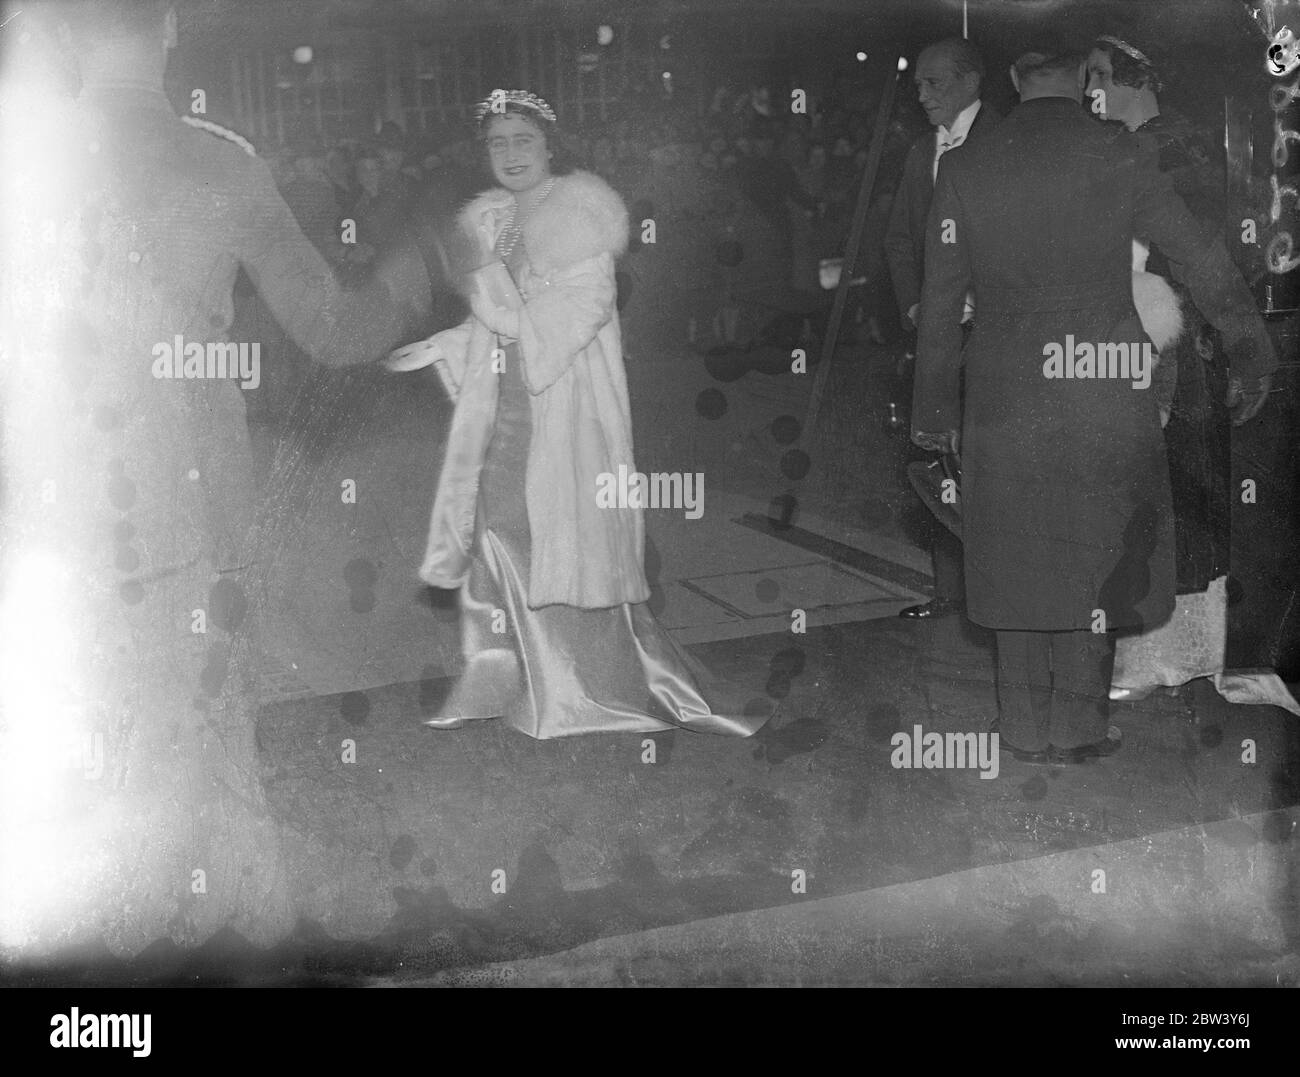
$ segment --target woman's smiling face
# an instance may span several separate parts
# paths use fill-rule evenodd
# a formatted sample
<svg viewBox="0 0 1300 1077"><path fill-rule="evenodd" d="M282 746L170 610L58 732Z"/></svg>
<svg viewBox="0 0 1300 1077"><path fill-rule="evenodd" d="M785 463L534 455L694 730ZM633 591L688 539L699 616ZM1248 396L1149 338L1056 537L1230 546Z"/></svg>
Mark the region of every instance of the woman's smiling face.
<svg viewBox="0 0 1300 1077"><path fill-rule="evenodd" d="M545 137L535 124L513 112L492 117L487 128L485 139L493 174L501 185L516 193L526 192L550 176L550 155Z"/></svg>
<svg viewBox="0 0 1300 1077"><path fill-rule="evenodd" d="M1099 113L1102 119L1126 123L1136 112L1139 89L1114 82L1111 55L1103 48L1094 48L1089 55L1087 66L1088 78L1085 94L1085 102L1090 104L1096 91L1101 91L1103 107Z"/></svg>

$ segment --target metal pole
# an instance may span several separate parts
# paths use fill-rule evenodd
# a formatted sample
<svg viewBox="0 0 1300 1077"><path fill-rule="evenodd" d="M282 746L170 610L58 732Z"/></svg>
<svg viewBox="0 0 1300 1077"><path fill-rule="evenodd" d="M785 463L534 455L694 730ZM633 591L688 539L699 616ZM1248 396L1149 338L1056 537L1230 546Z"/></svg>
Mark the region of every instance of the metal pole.
<svg viewBox="0 0 1300 1077"><path fill-rule="evenodd" d="M842 269L802 430L801 440L809 444L817 422L847 300L848 291L855 271L871 194L879 168L896 91L899 54L892 57L879 109L852 221Z"/></svg>

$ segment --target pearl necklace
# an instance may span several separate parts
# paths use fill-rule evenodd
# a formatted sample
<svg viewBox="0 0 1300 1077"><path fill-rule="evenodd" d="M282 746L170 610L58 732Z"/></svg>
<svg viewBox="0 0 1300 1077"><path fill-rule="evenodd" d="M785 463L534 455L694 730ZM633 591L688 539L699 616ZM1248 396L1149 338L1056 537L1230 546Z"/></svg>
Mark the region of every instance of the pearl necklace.
<svg viewBox="0 0 1300 1077"><path fill-rule="evenodd" d="M508 261L522 237L523 222L518 220L519 201L516 197L511 213L497 240L497 247L502 261ZM555 178L551 178L545 185L540 196L532 205L531 212L535 212L542 202L546 199L555 183Z"/></svg>

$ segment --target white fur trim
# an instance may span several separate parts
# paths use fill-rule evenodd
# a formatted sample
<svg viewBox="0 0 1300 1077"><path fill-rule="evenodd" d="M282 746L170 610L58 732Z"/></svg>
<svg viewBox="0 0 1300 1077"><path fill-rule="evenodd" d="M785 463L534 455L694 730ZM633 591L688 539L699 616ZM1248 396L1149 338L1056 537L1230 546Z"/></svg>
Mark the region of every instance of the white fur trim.
<svg viewBox="0 0 1300 1077"><path fill-rule="evenodd" d="M578 171L568 175L557 177L554 188L524 225L524 242L534 269L541 274L569 266L604 253L620 256L625 252L628 241L628 214L621 198L604 180L590 172ZM460 226L470 237L477 237L487 214L500 226L512 200L511 194L503 188L494 188L478 196L465 206L458 218Z"/></svg>
<svg viewBox="0 0 1300 1077"><path fill-rule="evenodd" d="M1145 272L1134 272L1132 285L1133 299L1144 330L1158 351L1162 351L1176 340L1183 330L1183 320L1177 296L1167 281L1161 276Z"/></svg>
<svg viewBox="0 0 1300 1077"><path fill-rule="evenodd" d="M1136 238L1132 238L1132 272L1144 272L1149 258L1149 245Z"/></svg>

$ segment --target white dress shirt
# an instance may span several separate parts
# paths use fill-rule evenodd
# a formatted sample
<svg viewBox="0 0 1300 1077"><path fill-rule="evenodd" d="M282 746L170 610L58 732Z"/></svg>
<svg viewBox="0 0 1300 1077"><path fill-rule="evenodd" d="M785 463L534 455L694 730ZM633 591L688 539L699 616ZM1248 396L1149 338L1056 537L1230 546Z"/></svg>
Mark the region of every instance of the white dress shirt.
<svg viewBox="0 0 1300 1077"><path fill-rule="evenodd" d="M940 157L948 150L963 143L981 107L981 101L977 99L959 113L953 122L951 129L939 124L937 130L936 147L932 167L932 179L937 179L937 171Z"/></svg>

